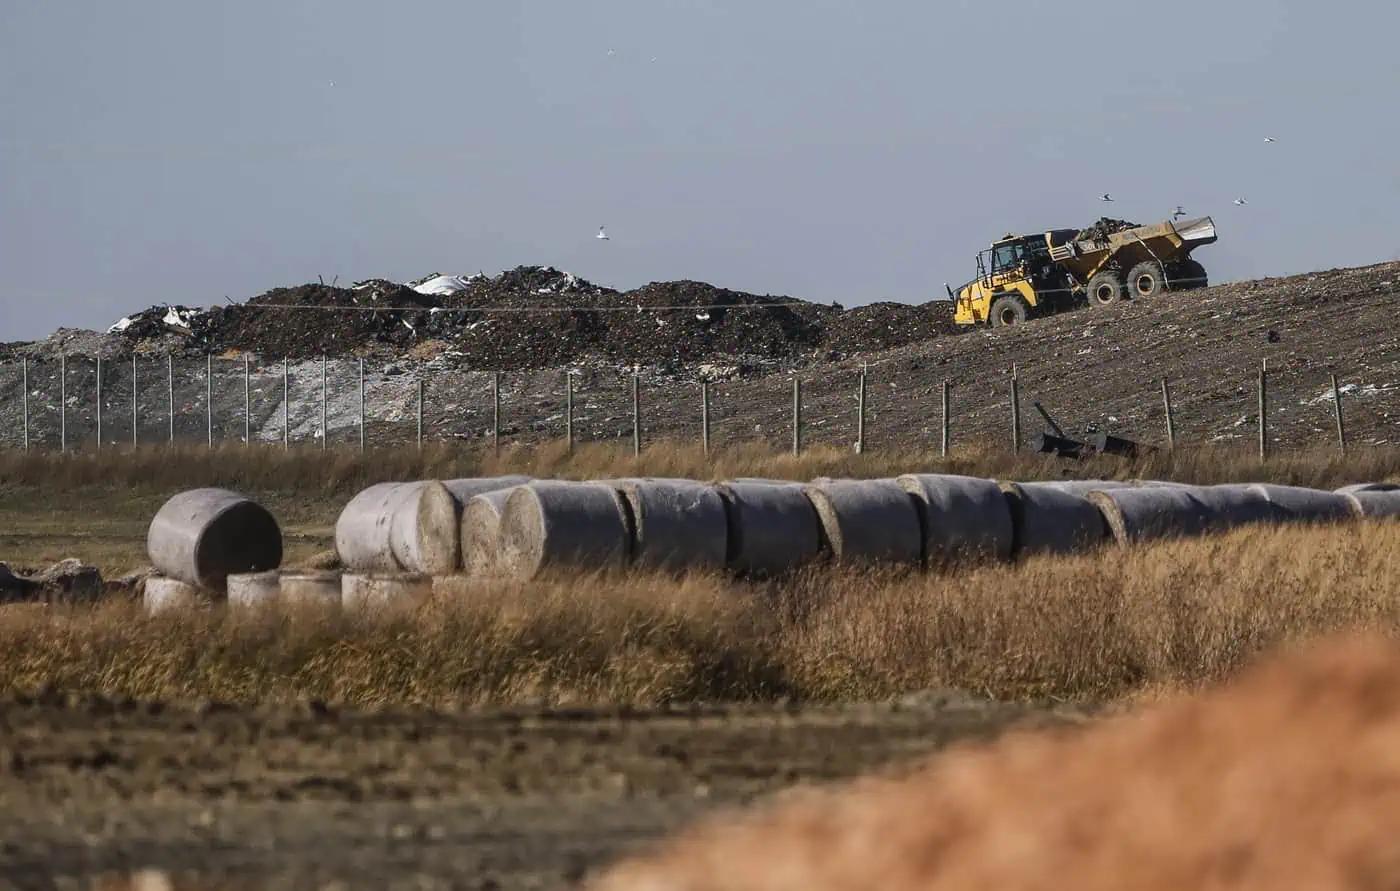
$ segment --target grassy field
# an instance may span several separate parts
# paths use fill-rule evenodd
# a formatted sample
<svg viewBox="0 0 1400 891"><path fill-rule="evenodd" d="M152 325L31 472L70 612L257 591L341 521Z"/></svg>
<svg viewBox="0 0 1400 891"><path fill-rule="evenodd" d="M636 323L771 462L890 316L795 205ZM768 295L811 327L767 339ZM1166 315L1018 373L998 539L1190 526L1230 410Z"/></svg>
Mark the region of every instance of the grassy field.
<svg viewBox="0 0 1400 891"><path fill-rule="evenodd" d="M890 698L917 691L951 689L993 698L1104 702L1215 682L1267 647L1343 628L1400 630L1400 525L1350 524L1309 528L1252 528L1213 538L925 574L818 567L781 582L757 585L719 577L599 576L510 584L461 581L420 613L387 618L222 612L146 618L131 604L57 608L13 607L0 614L0 693L41 689L153 699L207 699L250 703L319 699L362 706L705 701L842 701Z"/></svg>

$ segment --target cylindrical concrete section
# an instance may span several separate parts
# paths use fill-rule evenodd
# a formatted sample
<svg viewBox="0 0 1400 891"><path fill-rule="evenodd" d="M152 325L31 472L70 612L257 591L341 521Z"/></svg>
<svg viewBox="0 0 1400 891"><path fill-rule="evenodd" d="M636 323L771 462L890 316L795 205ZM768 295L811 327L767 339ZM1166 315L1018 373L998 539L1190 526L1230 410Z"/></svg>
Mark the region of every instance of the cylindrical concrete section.
<svg viewBox="0 0 1400 891"><path fill-rule="evenodd" d="M998 483L990 480L955 475L911 474L898 477L899 484L913 496L920 513L925 545L925 559L932 564L970 558L1010 559L1013 547L1014 533L1009 505Z"/></svg>
<svg viewBox="0 0 1400 891"><path fill-rule="evenodd" d="M633 532L633 564L639 567L673 571L689 569L722 569L725 565L728 546L728 527L724 502L716 487L689 480L647 479L608 481L622 495L630 512Z"/></svg>
<svg viewBox="0 0 1400 891"><path fill-rule="evenodd" d="M610 485L554 481L536 481L512 491L504 506L501 517L498 565L505 575L518 579L530 579L548 569L572 567L587 570L622 568L630 557L631 535L622 498Z"/></svg>
<svg viewBox="0 0 1400 891"><path fill-rule="evenodd" d="M1352 502L1355 513L1359 516L1369 518L1381 518L1400 517L1400 485L1383 484L1363 484L1344 487L1337 491Z"/></svg>
<svg viewBox="0 0 1400 891"><path fill-rule="evenodd" d="M187 491L174 496L165 503L152 520L147 537L148 554L154 567L164 575L223 593L228 575L269 570L279 567L283 554L282 534L276 521L265 508L239 494L221 489L207 488Z"/></svg>
<svg viewBox="0 0 1400 891"><path fill-rule="evenodd" d="M522 475L508 475L493 477L465 478L442 481L443 484L457 501L460 509L472 498L478 495L512 488L530 482L532 478Z"/></svg>
<svg viewBox="0 0 1400 891"><path fill-rule="evenodd" d="M1089 492L1120 488L1132 488L1136 486L1136 482L1128 481L1106 480L1055 480L1051 481L1037 481L1014 484L1020 486L1032 486L1038 489L1052 489L1063 493L1085 497Z"/></svg>
<svg viewBox="0 0 1400 891"><path fill-rule="evenodd" d="M1358 502L1349 494L1303 487L1268 484L1254 484L1249 486L1250 491L1258 494L1276 508L1277 513L1276 520L1280 522L1332 522L1354 518L1360 515Z"/></svg>
<svg viewBox="0 0 1400 891"><path fill-rule="evenodd" d="M500 530L502 513L513 488L505 488L476 495L466 502L461 521L461 539L462 571L467 576L484 576L496 574L499 570L499 558L501 546Z"/></svg>
<svg viewBox="0 0 1400 891"><path fill-rule="evenodd" d="M342 600L342 582L340 573L331 571L286 571L281 574L280 583L280 597L283 604L295 607L329 607L338 608Z"/></svg>
<svg viewBox="0 0 1400 891"><path fill-rule="evenodd" d="M913 497L894 479L869 480L829 480L807 486L804 490L818 516L823 544L836 560L851 563L883 563L919 565L922 561L924 543L920 516Z"/></svg>
<svg viewBox="0 0 1400 891"><path fill-rule="evenodd" d="M146 613L152 614L191 609L208 604L208 594L195 586L181 580L153 574L144 581L143 606Z"/></svg>
<svg viewBox="0 0 1400 891"><path fill-rule="evenodd" d="M817 558L821 548L819 522L816 511L801 484L772 481L736 481L721 484L719 490L725 502L728 527L727 565L736 572L757 575L774 575L792 570Z"/></svg>
<svg viewBox="0 0 1400 891"><path fill-rule="evenodd" d="M357 494L341 512L336 525L336 549L343 565L350 569L367 572L392 572L397 571L447 573L456 570L459 560L458 502L444 484L438 481L377 484Z"/></svg>
<svg viewBox="0 0 1400 891"><path fill-rule="evenodd" d="M261 608L276 604L280 599L281 590L280 575L276 570L256 573L232 574L227 578L227 602L230 607L249 608Z"/></svg>
<svg viewBox="0 0 1400 891"><path fill-rule="evenodd" d="M341 606L346 611L370 611L415 609L428 602L432 594L432 576L415 573L370 573L362 574L348 573L341 576Z"/></svg>
<svg viewBox="0 0 1400 891"><path fill-rule="evenodd" d="M1014 537L1013 552L1018 555L1051 554L1065 554L1085 551L1102 543L1108 534L1107 526L1098 508L1084 496L1095 487L1076 491L1080 487L1052 483L1002 483L1012 518ZM1095 481L1075 481L1079 483L1090 484Z"/></svg>

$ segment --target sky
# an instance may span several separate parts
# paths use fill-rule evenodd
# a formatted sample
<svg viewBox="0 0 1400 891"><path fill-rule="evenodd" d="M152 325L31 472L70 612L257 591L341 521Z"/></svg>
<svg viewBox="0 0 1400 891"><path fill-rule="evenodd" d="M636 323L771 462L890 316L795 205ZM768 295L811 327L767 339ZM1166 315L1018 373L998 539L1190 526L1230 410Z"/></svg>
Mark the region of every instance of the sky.
<svg viewBox="0 0 1400 891"><path fill-rule="evenodd" d="M1002 234L1086 225L1104 213L1148 223L1176 208L1216 217L1221 241L1196 253L1217 282L1400 259L1400 67L1394 59L1400 3L1305 0L1179 0L1175 3L873 0L521 0L517 2L270 0L191 4L188 0L0 0L0 342L42 336L59 326L98 328L155 303L208 305L306 281L498 271L523 264L556 266L613 288L690 277L741 290L857 305L877 300L926 301L974 275L974 254Z"/></svg>

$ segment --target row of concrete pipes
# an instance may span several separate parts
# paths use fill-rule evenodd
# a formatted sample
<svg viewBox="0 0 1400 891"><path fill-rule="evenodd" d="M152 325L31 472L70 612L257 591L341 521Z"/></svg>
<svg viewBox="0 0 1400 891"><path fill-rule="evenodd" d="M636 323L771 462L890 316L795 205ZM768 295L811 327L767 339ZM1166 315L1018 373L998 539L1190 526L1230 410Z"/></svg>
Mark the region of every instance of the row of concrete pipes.
<svg viewBox="0 0 1400 891"><path fill-rule="evenodd" d="M426 597L433 577L460 575L528 580L553 569L609 570L630 566L661 571L724 570L748 576L774 576L825 558L843 563L935 566L963 560L1004 561L1025 555L1077 553L1113 541L1123 545L1169 537L1195 536L1257 523L1331 522L1370 517L1400 517L1400 485L1363 484L1332 491L1266 484L1189 485L1150 481L1002 482L954 475L910 474L891 479L790 481L742 479L718 483L649 478L574 482L503 477L379 484L360 492L343 509L336 526L336 550L345 573L275 573L283 555L280 529L266 509L232 492L206 489L178 494L160 510L151 526L147 549L161 576L147 583L147 599L154 606L189 598L195 588L244 603L277 597L362 603L394 599L396 590Z"/></svg>

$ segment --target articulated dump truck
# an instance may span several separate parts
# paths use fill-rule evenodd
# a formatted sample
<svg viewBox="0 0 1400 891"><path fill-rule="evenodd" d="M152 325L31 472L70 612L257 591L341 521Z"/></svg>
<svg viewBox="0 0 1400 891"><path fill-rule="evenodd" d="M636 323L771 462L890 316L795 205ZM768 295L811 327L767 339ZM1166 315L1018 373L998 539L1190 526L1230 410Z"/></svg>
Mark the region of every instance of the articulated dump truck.
<svg viewBox="0 0 1400 891"><path fill-rule="evenodd" d="M954 319L960 325L988 324L994 327L1017 324L1038 316L1081 305L1110 305L1125 299L1153 296L1163 292L1202 288L1209 282L1204 267L1190 256L1195 248L1217 241L1215 225L1210 217L1142 226L1106 219L1085 230L1064 229L1031 235L1008 235L977 256L977 278L955 291L947 289L955 304Z"/></svg>

